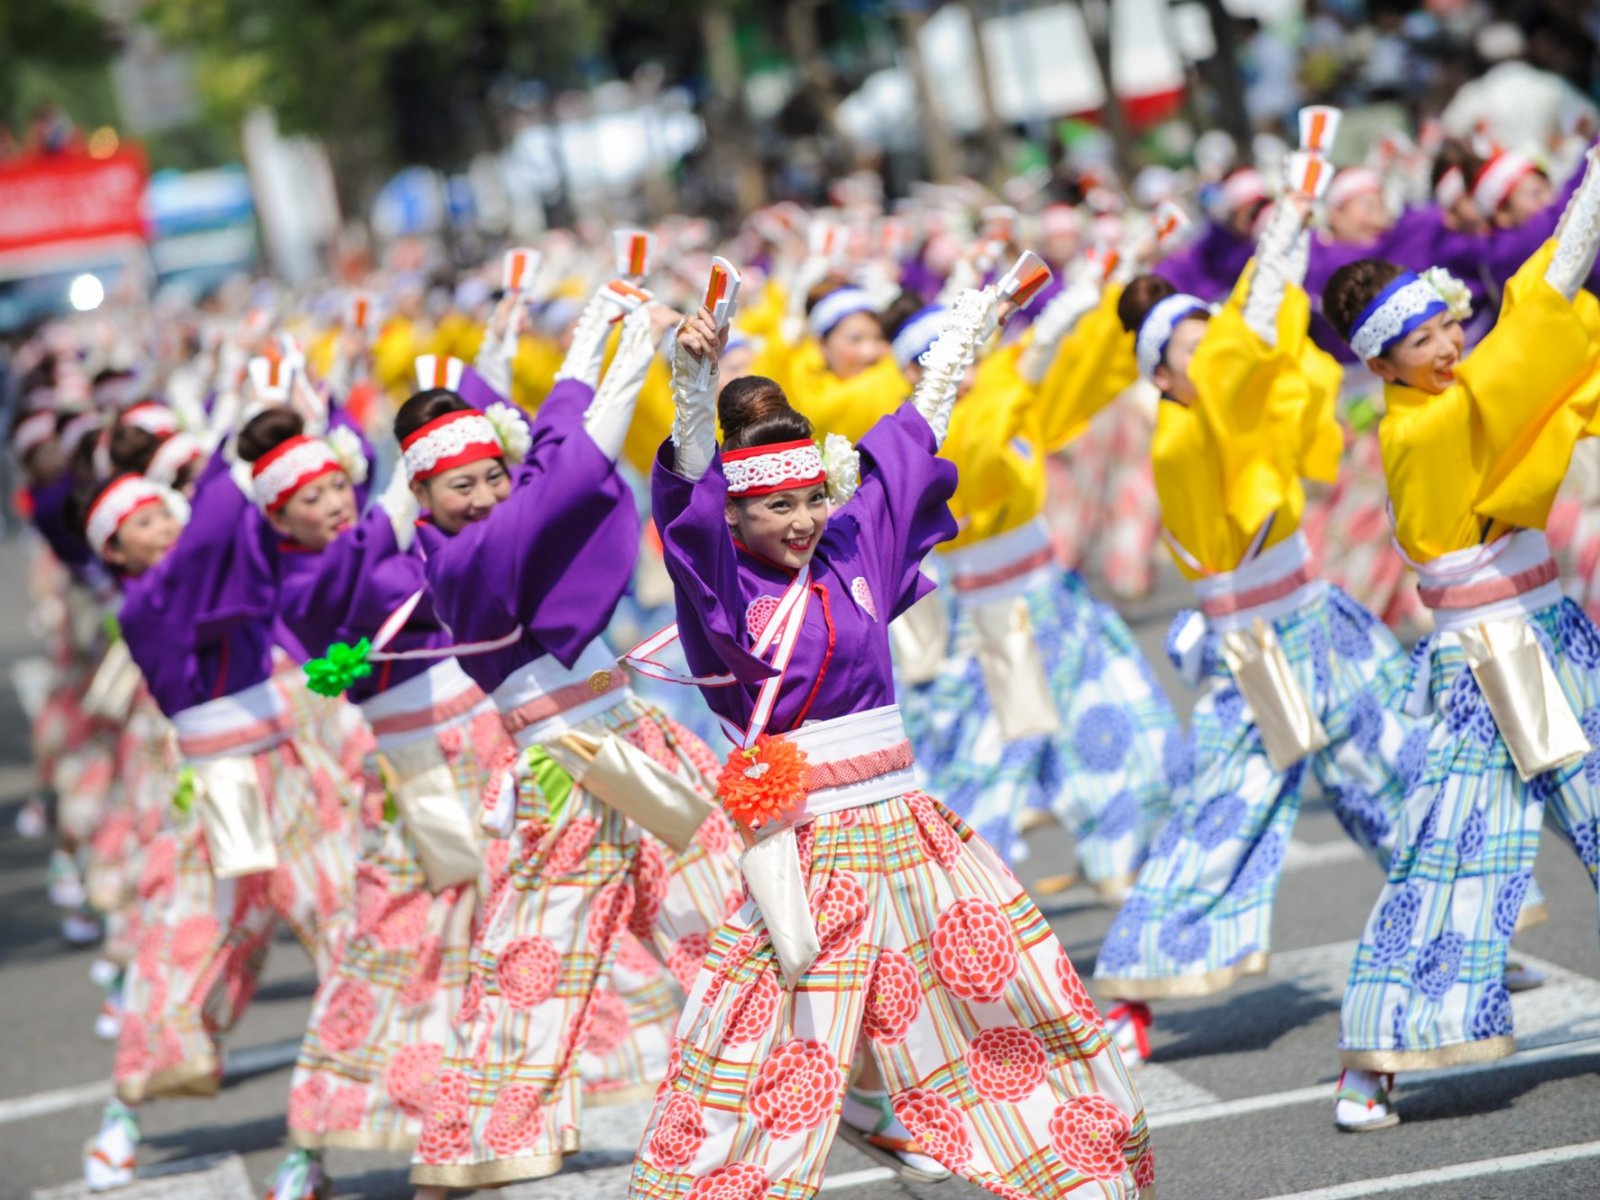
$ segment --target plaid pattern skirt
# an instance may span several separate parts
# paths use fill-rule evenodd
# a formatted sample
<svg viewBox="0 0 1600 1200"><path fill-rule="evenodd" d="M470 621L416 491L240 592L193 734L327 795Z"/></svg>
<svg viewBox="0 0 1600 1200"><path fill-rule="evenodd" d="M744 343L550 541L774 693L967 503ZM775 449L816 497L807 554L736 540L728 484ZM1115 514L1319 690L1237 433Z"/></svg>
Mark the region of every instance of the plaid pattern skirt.
<svg viewBox="0 0 1600 1200"><path fill-rule="evenodd" d="M1042 915L998 856L963 822L922 792L820 817L799 830L800 853L822 946L820 957L793 988L786 987L758 908L747 902L719 931L689 995L670 1069L644 1132L628 1195L633 1200L806 1200L819 1190L852 1064L867 1055L881 1071L897 1114L925 1153L998 1196L1044 1200L1067 1196L1130 1200L1154 1184L1154 1164L1142 1105L1100 1016Z"/></svg>
<svg viewBox="0 0 1600 1200"><path fill-rule="evenodd" d="M1192 755L1186 785L1175 798L1174 811L1156 838L1133 890L1103 942L1095 968L1096 989L1103 995L1130 999L1209 994L1267 968L1272 910L1286 848L1299 810L1304 770L1314 772L1344 828L1368 852L1386 863L1407 781L1420 770L1428 729L1399 713L1408 675L1407 658L1388 629L1337 588L1329 585L1295 611L1272 621L1286 657L1330 736L1329 746L1284 773L1272 769L1258 731L1211 634L1208 639L1209 681L1191 720Z"/></svg>
<svg viewBox="0 0 1600 1200"><path fill-rule="evenodd" d="M356 869L354 922L336 967L319 984L291 1084L287 1117L291 1139L299 1146L410 1150L420 1132L422 1118L467 981L479 899L479 885L463 882L432 892L402 819L394 812L385 781L376 769L368 772L363 806L364 850ZM432 729L440 763L447 764L453 792L476 826L483 788L493 766L508 757L512 746L494 706L485 699L476 709ZM509 849L505 842L490 846L502 868Z"/></svg>
<svg viewBox="0 0 1600 1200"><path fill-rule="evenodd" d="M1507 948L1528 899L1542 821L1547 817L1577 853L1594 881L1600 866L1600 750L1576 765L1522 783L1456 638L1440 634L1419 645L1416 693L1433 720L1425 755L1404 802L1386 885L1373 910L1356 953L1341 1012L1341 1060L1347 1065L1384 1073L1498 1058L1512 1052L1512 1012L1503 977ZM1566 600L1538 611L1530 620L1592 745L1600 744L1600 632L1576 603Z"/></svg>
<svg viewBox="0 0 1600 1200"><path fill-rule="evenodd" d="M219 1085L221 1061L216 1039L230 1029L249 1004L280 921L286 923L312 955L321 978L327 976L337 956L349 915L352 867L345 830L354 798L338 766L317 746L288 741L250 756L267 806L279 862L275 870L221 880L213 878L204 831L196 812L173 813L171 823L147 848L140 877L142 919L133 963L124 983L125 1016L112 1073L118 1097L128 1104L165 1095L210 1095Z"/></svg>
<svg viewBox="0 0 1600 1200"><path fill-rule="evenodd" d="M731 826L719 812L712 813L688 851L678 856L577 785L548 795L533 771L520 775L516 823L505 868L491 880L467 986L426 1112L410 1175L414 1184L474 1188L551 1175L579 1145L584 1094L583 1054L601 1059L590 1081L615 1099L627 1093L628 1063L658 1060L667 1036L661 1022L647 1020L650 992L636 993L633 1012L620 991L666 982L641 973L639 957L627 949L624 934L631 933L677 976L692 977L731 906L743 901ZM719 764L705 744L642 702L611 709L579 727L597 733L609 730L711 792ZM638 1025L626 1051L618 1032Z"/></svg>
<svg viewBox="0 0 1600 1200"><path fill-rule="evenodd" d="M1130 884L1169 808L1175 762L1183 760L1183 734L1169 701L1126 624L1114 610L1094 598L1077 572L1066 571L1024 594L1035 636L1062 723L1055 734L1004 743L974 650L970 615L957 613L950 652L939 677L924 686L904 689L902 707L925 785L1010 862L1021 850L1019 823L1028 808L1051 810L1075 836L1081 872L1091 884L1116 892Z"/></svg>

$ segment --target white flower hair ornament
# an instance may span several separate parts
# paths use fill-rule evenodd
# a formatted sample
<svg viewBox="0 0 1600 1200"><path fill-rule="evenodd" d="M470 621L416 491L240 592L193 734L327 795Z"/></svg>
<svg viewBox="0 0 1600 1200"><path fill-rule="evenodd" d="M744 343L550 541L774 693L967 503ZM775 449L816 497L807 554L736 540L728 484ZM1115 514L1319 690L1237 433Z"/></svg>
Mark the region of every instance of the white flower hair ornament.
<svg viewBox="0 0 1600 1200"><path fill-rule="evenodd" d="M1421 278L1434 288L1445 302L1450 315L1458 321L1466 321L1472 314L1471 294L1467 285L1444 268L1436 266L1421 272Z"/></svg>
<svg viewBox="0 0 1600 1200"><path fill-rule="evenodd" d="M506 460L513 464L520 464L525 460L532 444L532 438L526 422L517 410L504 403L496 403L489 406L483 414L493 428L504 450Z"/></svg>
<svg viewBox="0 0 1600 1200"><path fill-rule="evenodd" d="M848 438L840 434L830 433L825 437L822 447L822 459L827 478L827 491L830 502L835 506L844 505L856 492L860 483L860 455Z"/></svg>
<svg viewBox="0 0 1600 1200"><path fill-rule="evenodd" d="M323 440L327 442L344 472L355 486L365 483L369 475L369 464L358 436L349 427L337 426L328 431Z"/></svg>

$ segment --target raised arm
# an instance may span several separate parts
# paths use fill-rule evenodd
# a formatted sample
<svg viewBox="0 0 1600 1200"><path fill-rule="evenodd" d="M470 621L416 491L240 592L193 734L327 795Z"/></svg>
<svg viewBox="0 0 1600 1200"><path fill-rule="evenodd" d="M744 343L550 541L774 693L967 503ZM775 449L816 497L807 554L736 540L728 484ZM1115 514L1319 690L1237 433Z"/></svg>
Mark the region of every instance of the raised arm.
<svg viewBox="0 0 1600 1200"><path fill-rule="evenodd" d="M908 402L926 421L933 432L936 446L941 445L948 431L951 411L963 376L976 357L979 347L992 334L1010 306L992 289L963 291L956 299L945 327L921 360L922 375Z"/></svg>
<svg viewBox="0 0 1600 1200"><path fill-rule="evenodd" d="M584 427L604 455L614 463L621 452L641 389L655 352L656 340L653 305L642 305L624 319L617 350L601 384L584 414Z"/></svg>
<svg viewBox="0 0 1600 1200"><path fill-rule="evenodd" d="M1567 205L1558 224L1556 234L1557 248L1545 273L1545 280L1569 301L1574 300L1594 266L1600 243L1600 169L1596 169L1599 146L1588 151L1583 180Z"/></svg>
<svg viewBox="0 0 1600 1200"><path fill-rule="evenodd" d="M1277 204L1258 242L1254 271L1242 307L1244 319L1252 331L1270 346L1276 346L1278 313L1289 285L1302 285L1308 263L1309 245L1305 233L1306 206L1296 195L1286 195Z"/></svg>

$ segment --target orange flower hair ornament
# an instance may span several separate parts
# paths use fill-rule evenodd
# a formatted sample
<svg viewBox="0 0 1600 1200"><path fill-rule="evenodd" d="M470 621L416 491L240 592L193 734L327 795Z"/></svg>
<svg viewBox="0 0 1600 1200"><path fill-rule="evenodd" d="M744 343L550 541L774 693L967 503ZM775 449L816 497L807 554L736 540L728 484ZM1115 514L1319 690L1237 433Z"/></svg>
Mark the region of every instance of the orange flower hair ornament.
<svg viewBox="0 0 1600 1200"><path fill-rule="evenodd" d="M727 814L748 829L756 831L772 821L782 821L802 806L809 789L809 769L805 753L782 735L761 734L752 747L733 749L718 778L718 796Z"/></svg>

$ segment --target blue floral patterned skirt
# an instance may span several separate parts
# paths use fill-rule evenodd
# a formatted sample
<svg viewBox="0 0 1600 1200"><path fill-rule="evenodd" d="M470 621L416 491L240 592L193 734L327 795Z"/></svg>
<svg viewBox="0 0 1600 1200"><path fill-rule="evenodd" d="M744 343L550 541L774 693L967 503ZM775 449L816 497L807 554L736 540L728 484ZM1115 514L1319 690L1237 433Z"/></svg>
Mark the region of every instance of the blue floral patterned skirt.
<svg viewBox="0 0 1600 1200"><path fill-rule="evenodd" d="M1299 809L1305 769L1314 772L1344 828L1366 851L1386 862L1406 784L1423 771L1428 729L1399 714L1408 676L1407 658L1390 631L1345 593L1330 585L1298 608L1272 622L1290 665L1325 726L1331 744L1285 773L1273 770L1249 711L1217 648L1217 634L1206 637L1207 685L1192 717L1193 770L1100 951L1095 973L1097 991L1106 996L1135 1000L1223 991L1240 977L1266 970L1272 910L1285 852Z"/></svg>
<svg viewBox="0 0 1600 1200"><path fill-rule="evenodd" d="M1114 610L1096 600L1076 572L1066 571L1024 593L1034 632L1061 719L1059 731L1006 744L1002 739L975 652L971 617L957 607L952 632L952 649L938 678L923 686L902 689L901 706L927 788L972 826L1009 862L1020 855L1019 822L1030 807L1053 811L1075 836L1083 878L1107 890L1121 890L1131 881L1167 811L1172 787L1187 774L1187 743L1168 699L1125 623Z"/></svg>
<svg viewBox="0 0 1600 1200"><path fill-rule="evenodd" d="M1438 634L1419 645L1413 707L1433 718L1424 765L1405 797L1386 885L1369 919L1353 964L1341 1014L1341 1060L1346 1065L1386 1073L1496 1058L1513 1052L1511 1004L1502 980L1508 944L1529 897L1541 823L1547 813L1595 879L1600 856L1600 752L1579 764L1522 783L1456 638ZM1600 745L1600 633L1577 605L1567 599L1533 613L1531 621L1593 746Z"/></svg>

